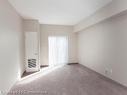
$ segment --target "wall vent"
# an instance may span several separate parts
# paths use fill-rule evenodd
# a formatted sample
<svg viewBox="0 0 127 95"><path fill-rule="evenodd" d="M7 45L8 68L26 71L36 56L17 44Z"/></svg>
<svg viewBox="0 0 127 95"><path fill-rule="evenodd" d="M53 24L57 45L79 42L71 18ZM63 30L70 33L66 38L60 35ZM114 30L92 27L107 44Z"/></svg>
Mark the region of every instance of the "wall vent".
<svg viewBox="0 0 127 95"><path fill-rule="evenodd" d="M28 67L31 68L35 68L36 66L36 59L28 59Z"/></svg>

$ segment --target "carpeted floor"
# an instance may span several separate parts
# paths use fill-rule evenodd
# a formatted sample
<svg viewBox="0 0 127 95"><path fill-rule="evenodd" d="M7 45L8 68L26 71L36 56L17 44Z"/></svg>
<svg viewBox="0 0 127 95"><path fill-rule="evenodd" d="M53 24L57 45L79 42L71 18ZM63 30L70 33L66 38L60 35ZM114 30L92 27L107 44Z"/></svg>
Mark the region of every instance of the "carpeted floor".
<svg viewBox="0 0 127 95"><path fill-rule="evenodd" d="M14 86L8 95L127 95L127 88L124 87L102 76L90 70L79 64L74 64L76 65L67 65L56 68L49 71L40 72L34 75L23 79Z"/></svg>

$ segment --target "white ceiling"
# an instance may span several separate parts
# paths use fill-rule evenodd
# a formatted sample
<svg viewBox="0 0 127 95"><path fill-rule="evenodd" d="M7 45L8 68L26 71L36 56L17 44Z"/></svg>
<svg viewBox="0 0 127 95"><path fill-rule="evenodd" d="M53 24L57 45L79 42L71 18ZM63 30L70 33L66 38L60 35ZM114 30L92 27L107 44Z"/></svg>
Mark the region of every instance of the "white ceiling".
<svg viewBox="0 0 127 95"><path fill-rule="evenodd" d="M98 10L104 6L112 0L9 0L9 1L12 5L17 11L21 16L27 19L38 19L41 24L48 24L65 25L74 25L78 23L82 20L91 15Z"/></svg>

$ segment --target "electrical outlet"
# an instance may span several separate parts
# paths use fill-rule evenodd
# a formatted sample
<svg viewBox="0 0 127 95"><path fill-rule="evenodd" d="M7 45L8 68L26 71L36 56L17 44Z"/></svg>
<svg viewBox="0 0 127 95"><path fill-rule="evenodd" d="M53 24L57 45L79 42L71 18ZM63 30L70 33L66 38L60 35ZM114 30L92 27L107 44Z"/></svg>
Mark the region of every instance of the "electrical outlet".
<svg viewBox="0 0 127 95"><path fill-rule="evenodd" d="M108 75L112 75L112 69L105 69L104 73L105 71L105 75L110 76Z"/></svg>
<svg viewBox="0 0 127 95"><path fill-rule="evenodd" d="M108 69L105 69L105 74L108 75Z"/></svg>
<svg viewBox="0 0 127 95"><path fill-rule="evenodd" d="M112 69L110 69L110 75L112 75Z"/></svg>

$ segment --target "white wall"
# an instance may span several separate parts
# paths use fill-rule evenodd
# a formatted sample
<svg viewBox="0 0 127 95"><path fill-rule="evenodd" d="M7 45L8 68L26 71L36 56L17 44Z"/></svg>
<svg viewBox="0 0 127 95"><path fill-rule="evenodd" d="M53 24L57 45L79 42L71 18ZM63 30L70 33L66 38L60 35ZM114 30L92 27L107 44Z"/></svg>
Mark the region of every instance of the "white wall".
<svg viewBox="0 0 127 95"><path fill-rule="evenodd" d="M23 22L23 31L28 32L38 32L39 30L39 24L38 20L32 19L24 19Z"/></svg>
<svg viewBox="0 0 127 95"><path fill-rule="evenodd" d="M83 20L79 23L76 25L75 24L74 30L75 32L82 31L84 29L89 27L102 21L111 17L112 16L119 14L119 13L124 11L127 10L127 0L112 0L112 2L108 4L96 12L94 14Z"/></svg>
<svg viewBox="0 0 127 95"><path fill-rule="evenodd" d="M69 38L69 63L76 63L77 61L77 44L76 40L77 42L77 37L76 33L73 32L73 27L71 26L66 26L52 25L41 25L40 29L41 35L41 49L40 47L41 53L41 65L48 65L48 36L53 35L67 35Z"/></svg>
<svg viewBox="0 0 127 95"><path fill-rule="evenodd" d="M12 86L20 77L24 70L24 64L23 66L24 58L24 53L23 40L22 23L22 19L11 6L8 2L7 0L0 0L0 90L3 91L8 91ZM1 95L5 95L7 94L3 94Z"/></svg>
<svg viewBox="0 0 127 95"><path fill-rule="evenodd" d="M116 16L102 22L88 28L78 33L78 38L79 48L78 46L79 54L79 63L80 63L102 74L126 86L127 86L127 73L126 75L127 69L127 11ZM106 72L105 74L105 70L108 70L107 74Z"/></svg>

